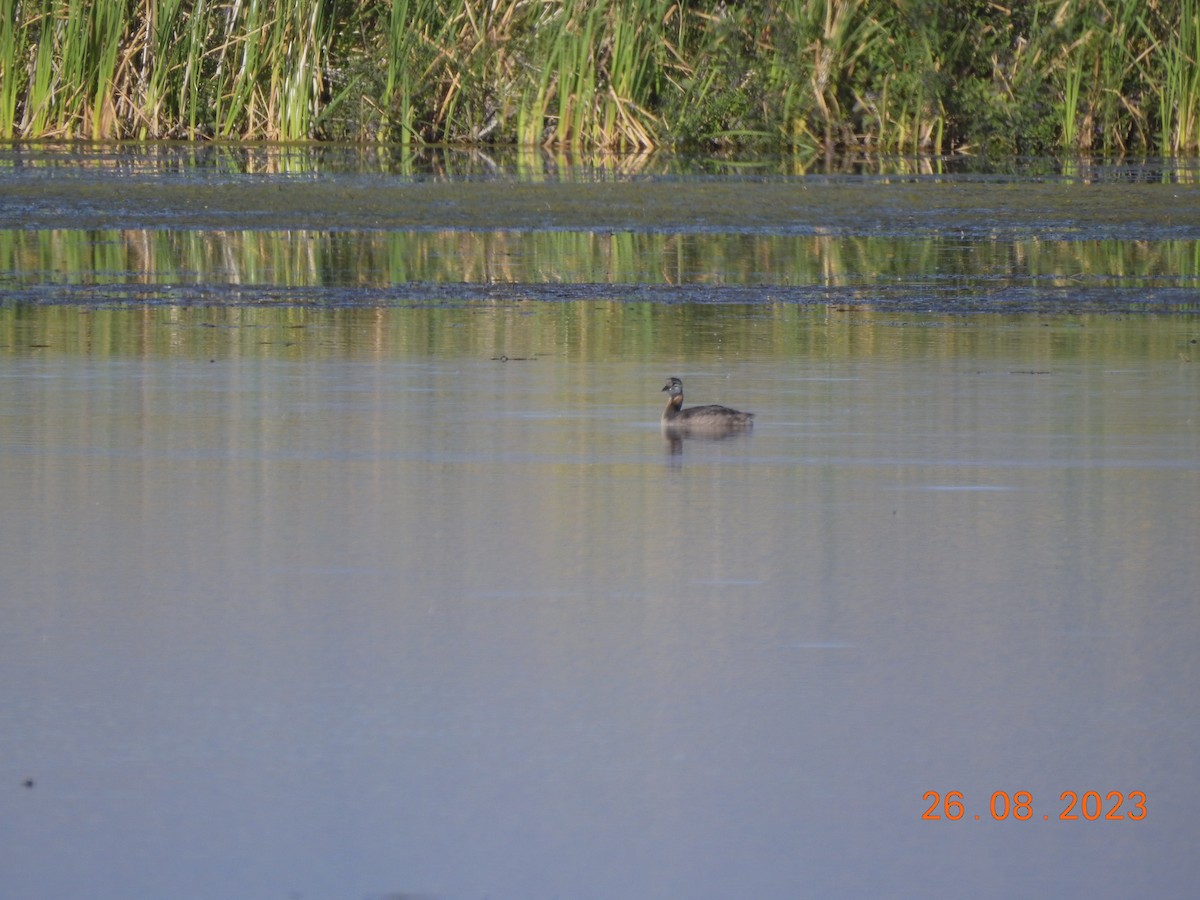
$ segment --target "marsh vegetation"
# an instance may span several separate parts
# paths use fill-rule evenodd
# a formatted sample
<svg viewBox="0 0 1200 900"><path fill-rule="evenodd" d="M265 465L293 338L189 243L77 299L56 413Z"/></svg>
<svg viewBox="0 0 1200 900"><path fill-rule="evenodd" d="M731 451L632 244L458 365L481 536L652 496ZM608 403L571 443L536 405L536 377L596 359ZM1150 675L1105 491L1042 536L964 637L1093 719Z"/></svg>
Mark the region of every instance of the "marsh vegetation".
<svg viewBox="0 0 1200 900"><path fill-rule="evenodd" d="M1200 0L1101 0L1089 3L1033 0L1006 5L975 0L786 0L761 5L709 0L352 0L94 0L0 0L0 138L340 140L404 143L505 143L629 151L658 147L752 147L816 153L833 149L881 152L1105 153L1179 154L1200 149Z"/></svg>

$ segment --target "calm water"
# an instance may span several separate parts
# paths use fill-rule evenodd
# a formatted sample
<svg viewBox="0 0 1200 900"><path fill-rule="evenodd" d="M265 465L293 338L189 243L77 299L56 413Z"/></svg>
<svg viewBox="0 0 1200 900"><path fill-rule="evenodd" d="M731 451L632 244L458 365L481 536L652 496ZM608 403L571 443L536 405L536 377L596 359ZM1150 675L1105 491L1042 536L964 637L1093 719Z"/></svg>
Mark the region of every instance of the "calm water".
<svg viewBox="0 0 1200 900"><path fill-rule="evenodd" d="M284 224L309 202L289 200L275 229L236 209L223 230L202 218L178 228L154 218L188 204L139 190L239 185L260 174L244 159L100 153L72 159L15 150L0 160L0 335L0 895L7 897L505 898L1189 896L1200 875L1195 849L1200 785L1200 353L1192 170L1004 175L766 177L767 184L851 190L820 200L850 224L872 188L917 191L871 199L884 218L810 232L728 207L741 226L692 218L714 186L695 174L651 173L681 193L679 227L642 228L661 196L612 233L584 226L617 207L555 208L543 229L452 228L434 212L424 225L337 226L315 207L310 231ZM721 402L758 413L754 432L723 440L665 441L658 424L666 376L683 377L689 403ZM891 227L915 209L929 224L937 201L960 217L1007 186L1032 202L970 219L968 230ZM264 177L272 191L304 184L362 186L362 167L276 164ZM1052 234L1037 219L1064 189L1127 192L1115 213L1101 212L1108 195L1070 195ZM922 819L933 803L961 791L963 818ZM380 181L438 187L434 175L378 171ZM471 184L496 185L473 168L447 179L451 194ZM622 180L611 174L559 179L566 190ZM553 188L525 171L513 183Z"/></svg>
<svg viewBox="0 0 1200 900"><path fill-rule="evenodd" d="M772 324L742 307L716 309L699 339L684 308L648 312L663 351L639 350L640 317L610 326L613 350L588 349L580 331L605 322L560 306L515 318L501 345L492 311L356 311L292 321L285 310L244 311L236 328L222 313L61 312L54 339L78 348L8 346L0 372L0 560L5 628L0 633L0 875L10 896L776 896L979 895L1182 895L1193 882L1200 710L1197 699L1200 470L1196 325L1176 319L798 316L792 355L755 338ZM722 400L760 413L753 435L669 446L656 423L665 375L681 374L693 401ZM1066 791L1145 792L1145 821L1059 821ZM970 815L960 822L922 822L926 791L963 791ZM1034 820L993 822L986 806L994 790L1033 794ZM99 327L121 330L142 352L100 350ZM455 336L435 353L418 349L435 327Z"/></svg>

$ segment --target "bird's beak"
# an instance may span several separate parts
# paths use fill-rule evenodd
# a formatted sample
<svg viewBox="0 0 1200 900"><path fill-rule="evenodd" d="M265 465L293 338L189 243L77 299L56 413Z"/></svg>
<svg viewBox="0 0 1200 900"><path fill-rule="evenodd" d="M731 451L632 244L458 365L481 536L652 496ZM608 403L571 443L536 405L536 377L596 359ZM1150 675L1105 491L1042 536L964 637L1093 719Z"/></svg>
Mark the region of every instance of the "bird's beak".
<svg viewBox="0 0 1200 900"><path fill-rule="evenodd" d="M664 392L669 390L670 388L670 383L669 383L663 387L662 390Z"/></svg>

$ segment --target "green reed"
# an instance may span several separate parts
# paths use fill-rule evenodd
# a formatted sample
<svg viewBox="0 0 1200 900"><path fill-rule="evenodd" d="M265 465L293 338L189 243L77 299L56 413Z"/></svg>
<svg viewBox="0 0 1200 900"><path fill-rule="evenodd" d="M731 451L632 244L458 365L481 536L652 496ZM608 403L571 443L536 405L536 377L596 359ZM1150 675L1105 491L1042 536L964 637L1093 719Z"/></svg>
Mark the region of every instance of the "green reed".
<svg viewBox="0 0 1200 900"><path fill-rule="evenodd" d="M14 129L21 81L14 70L17 58L18 40L17 36L18 24L16 20L15 0L0 0L0 139L11 140L14 136Z"/></svg>
<svg viewBox="0 0 1200 900"><path fill-rule="evenodd" d="M208 0L40 0L0 0L0 134L9 137L157 138L214 136L295 139L315 136L334 25L327 15L328 4L308 0L212 2Z"/></svg>
<svg viewBox="0 0 1200 900"><path fill-rule="evenodd" d="M1159 100L1159 116L1162 132L1162 152L1176 154L1195 149L1200 143L1200 2L1196 0L1182 0L1179 4L1178 28L1167 35L1159 54L1164 75Z"/></svg>
<svg viewBox="0 0 1200 900"><path fill-rule="evenodd" d="M327 138L404 143L514 143L623 151L686 145L778 147L813 154L829 150L1046 152L1050 150L1179 153L1200 150L1200 0L1126 0L939 3L934 0L785 0L769 4L658 0L91 0L0 0L0 138L246 138L276 140Z"/></svg>
<svg viewBox="0 0 1200 900"><path fill-rule="evenodd" d="M1114 154L1136 150L1172 154L1200 150L1200 5L1194 0L1143 4L1125 0L1111 0L1107 3L1087 4L1067 15L1068 5L1061 7L1054 21L1059 47L1045 41L1048 54L1054 57L1048 76L1062 87L1060 143L1066 149Z"/></svg>
<svg viewBox="0 0 1200 900"><path fill-rule="evenodd" d="M852 105L855 68L861 57L881 51L878 43L884 39L879 21L870 16L864 0L791 0L781 6L778 31L785 40L771 52L772 65L768 72L768 84L779 91L781 112L779 128L793 146L817 143L828 148L854 139L853 133L842 133L850 125L845 106Z"/></svg>

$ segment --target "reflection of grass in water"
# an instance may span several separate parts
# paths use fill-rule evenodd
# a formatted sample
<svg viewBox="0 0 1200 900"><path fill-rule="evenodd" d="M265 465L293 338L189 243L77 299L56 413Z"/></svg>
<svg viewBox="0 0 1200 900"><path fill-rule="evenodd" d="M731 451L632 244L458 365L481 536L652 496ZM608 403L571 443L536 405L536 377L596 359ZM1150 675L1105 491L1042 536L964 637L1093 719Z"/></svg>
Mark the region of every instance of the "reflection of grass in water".
<svg viewBox="0 0 1200 900"><path fill-rule="evenodd" d="M1195 326L1176 316L1121 318L1104 315L943 317L777 304L720 305L589 301L569 303L526 302L401 309L248 306L230 307L155 306L130 309L0 305L0 357L11 354L81 354L95 359L166 355L197 360L239 358L404 360L432 355L490 361L503 354L527 360L494 365L536 365L548 360L604 361L638 359L673 370L689 360L720 358L731 362L776 359L801 363L843 363L883 354L963 355L984 364L991 358L1013 359L1015 333L1020 335L1018 356L1029 370L1044 371L1067 362L1101 357L1112 367L1195 358ZM648 386L648 396L662 384Z"/></svg>
<svg viewBox="0 0 1200 900"><path fill-rule="evenodd" d="M1042 284L1103 286L1166 285L1184 287L1200 283L1200 242L1189 240L986 241L966 242L937 238L838 237L823 235L668 234L627 232L432 232L174 231L137 229L96 231L0 231L0 266L15 284L200 284L332 288L382 288L416 282L438 284L671 284L866 287L878 284L923 283L1003 284L1028 280Z"/></svg>

